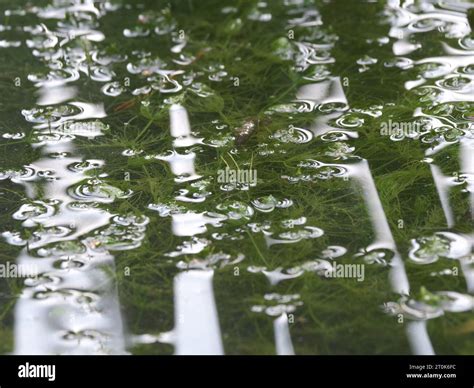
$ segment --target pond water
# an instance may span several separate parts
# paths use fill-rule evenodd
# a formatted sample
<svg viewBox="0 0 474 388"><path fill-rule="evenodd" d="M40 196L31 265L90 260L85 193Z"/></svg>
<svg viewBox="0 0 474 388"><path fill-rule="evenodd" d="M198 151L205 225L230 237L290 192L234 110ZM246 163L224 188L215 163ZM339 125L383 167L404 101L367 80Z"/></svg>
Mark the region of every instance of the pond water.
<svg viewBox="0 0 474 388"><path fill-rule="evenodd" d="M474 2L452 0L321 1L317 0L233 1L202 0L146 1L39 0L35 2L2 0L0 4L0 235L0 353L5 354L474 354L474 33Z"/></svg>

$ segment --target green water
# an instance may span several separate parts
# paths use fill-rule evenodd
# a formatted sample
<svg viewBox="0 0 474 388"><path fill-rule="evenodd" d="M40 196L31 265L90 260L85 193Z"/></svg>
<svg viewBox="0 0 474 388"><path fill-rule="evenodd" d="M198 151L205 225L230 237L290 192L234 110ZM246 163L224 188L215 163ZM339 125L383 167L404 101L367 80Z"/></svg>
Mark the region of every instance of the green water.
<svg viewBox="0 0 474 388"><path fill-rule="evenodd" d="M406 354L415 353L474 354L473 194L474 40L467 17L474 3L458 1L306 1L116 1L1 1L0 29L0 209L0 263L35 266L37 277L0 279L0 349L1 353L164 354L195 352L238 354ZM210 275L204 292L191 283L189 306L180 310L178 279L184 274Z"/></svg>

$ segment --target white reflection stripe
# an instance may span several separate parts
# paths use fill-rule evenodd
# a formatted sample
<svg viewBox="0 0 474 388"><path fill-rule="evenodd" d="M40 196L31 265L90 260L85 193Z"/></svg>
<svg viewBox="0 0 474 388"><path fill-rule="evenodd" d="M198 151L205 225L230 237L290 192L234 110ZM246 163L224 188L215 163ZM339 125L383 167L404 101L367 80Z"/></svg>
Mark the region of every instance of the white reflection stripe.
<svg viewBox="0 0 474 388"><path fill-rule="evenodd" d="M179 273L175 278L174 283L175 317L175 327L174 331L175 339L175 354L180 355L223 355L223 349L217 311L214 299L213 286L213 271L195 270Z"/></svg>
<svg viewBox="0 0 474 388"><path fill-rule="evenodd" d="M273 321L276 351L277 355L295 355L292 342L289 330L288 321L288 317L286 313L285 313Z"/></svg>

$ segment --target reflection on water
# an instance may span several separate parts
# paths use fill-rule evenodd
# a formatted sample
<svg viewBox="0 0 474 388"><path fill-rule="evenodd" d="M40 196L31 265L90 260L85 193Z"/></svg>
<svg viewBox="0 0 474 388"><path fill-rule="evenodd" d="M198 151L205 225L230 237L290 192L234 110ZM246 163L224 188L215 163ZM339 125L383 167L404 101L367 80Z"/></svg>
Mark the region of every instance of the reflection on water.
<svg viewBox="0 0 474 388"><path fill-rule="evenodd" d="M15 203L1 230L10 260L38 269L22 282L6 332L12 331L12 354L93 354L166 353L170 344L176 354L269 353L284 355L304 353L411 353L472 352L474 348L459 343L462 330L471 330L474 286L473 247L474 194L473 125L474 45L465 2L393 0L353 4L352 9L337 2L299 1L251 2L244 6L192 2L156 6L104 1L49 0L36 5L3 10L13 21L0 26L0 50L25 55L30 70L20 76L32 84L32 105L13 100L12 117L22 116L22 125L2 129L2 145L14 147L17 141L36 153L28 160L12 154L0 171L0 180ZM369 12L376 16L355 33L361 44L347 50L348 32L336 23L352 12ZM457 326L441 341L430 329L453 314ZM199 20L208 18L213 28L197 23L194 28L182 28L191 12ZM381 126L408 123L409 129L383 135ZM365 269L365 278L358 282L348 269ZM446 338L453 338L452 347L437 349ZM386 96L389 87L397 89L395 100ZM228 56L227 44L236 51ZM365 91L356 85L366 81ZM374 348L373 336L381 339Z"/></svg>
<svg viewBox="0 0 474 388"><path fill-rule="evenodd" d="M459 48L451 47L447 42L441 42L443 56L429 57L412 62L416 66L421 65L421 69L426 69L430 64L429 73L425 71L416 81L406 82L405 87L421 97L420 101L427 102L436 107L441 105L444 110L456 109L456 104L472 101L472 76L460 76L474 61L473 52L463 44L471 31L463 9L448 9L439 9L433 4L428 3L416 5L408 2L404 6L391 1L386 9L392 16L390 35L397 38L393 45L393 54L403 56L422 48L422 43L416 43L416 34L423 33L437 29L444 34L445 38L457 39ZM431 145L426 150L426 155L432 157L450 146L459 145L460 170L453 175L468 176L473 164L472 157L467 157L466 149L472 142L472 123L465 120L453 120L452 116L441 113L436 114L424 113L420 107L414 110L414 117L426 117L426 126L430 131L420 139L424 141L429 135L433 138L426 142ZM440 232L431 237L421 237L414 241L414 247L410 253L410 257L415 262L421 264L429 264L441 257L459 259L463 262L469 261L474 241L472 236L444 232ZM456 223L453 209L450 203L450 189L458 183L450 176L446 176L433 160L430 165L432 176L446 220L447 228L453 229ZM411 338L420 338L420 344L412 348L416 354L432 353L432 348L426 335L420 334L420 326L411 325ZM468 292L472 292L472 266L463 264L462 266L466 280ZM448 132L457 131L457 136L447 136ZM472 310L471 300L467 309ZM420 309L425 309L427 305L420 305ZM471 226L474 218L471 211ZM472 204L472 195L468 200ZM464 311L454 309L446 311ZM436 131L439 135L431 136ZM467 192L471 191L468 183ZM437 317L433 316L424 319Z"/></svg>
<svg viewBox="0 0 474 388"><path fill-rule="evenodd" d="M88 121L105 117L104 104L70 101L77 97L78 87L67 85L79 79L79 73L85 71L86 51L77 43L102 40L103 36L93 30L99 11L92 2L86 6L71 7L67 12L73 12L80 27L70 26L51 31L43 24L27 43L33 54L43 59L43 66L55 69L44 78L28 77L38 88L38 107L23 110L22 114L32 126L35 147L41 146L42 157L30 166L37 175L46 177L46 182L41 186L37 179L24 183L29 199L16 214L33 237L23 240L26 247L17 259L18 264L35 264L40 267L35 281L28 281L15 307L15 354L121 354L126 352L122 320L116 285L111 275L115 270L114 258L108 249L131 249L137 237L127 235L139 230L135 219L118 218L95 206L101 202L110 202L125 195L120 190L102 183L100 173L95 177L89 176L86 171L100 169L103 164L102 160L84 160L75 152L74 139L78 136L93 137L103 135L99 121ZM40 13L41 18L66 18L53 12ZM55 68L63 70L58 78ZM51 205L40 206L44 201ZM60 43L61 37L69 37ZM73 78L67 74L77 74Z"/></svg>

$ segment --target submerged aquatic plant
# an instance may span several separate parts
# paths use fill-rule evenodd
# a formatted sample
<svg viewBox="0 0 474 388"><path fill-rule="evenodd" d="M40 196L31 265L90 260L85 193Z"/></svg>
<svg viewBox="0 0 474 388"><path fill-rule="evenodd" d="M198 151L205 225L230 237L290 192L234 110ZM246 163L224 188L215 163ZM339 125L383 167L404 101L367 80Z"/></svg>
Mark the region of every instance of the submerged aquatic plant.
<svg viewBox="0 0 474 388"><path fill-rule="evenodd" d="M4 354L19 348L12 340L15 299L23 291L27 301L48 298L66 311L54 319L73 314L61 305L64 298L81 312L76 319L87 317L84 311L99 311L104 333L86 319L87 332L69 331L48 349L65 354L80 337L83 352L167 354L180 347L180 322L174 320L175 299L187 294L186 276L198 276L205 297L212 290L219 317L217 326L200 327L204 336L223 334L211 351L242 354L275 353L273 319L286 318L296 354L410 353L404 326L378 308L383 304L414 319L428 319L429 333L439 353L473 353L474 342L454 329L470 323L461 312L470 299L463 297L473 273L469 261L472 226L472 170L466 165L472 141L471 56L461 63L444 52L439 42L468 53L471 36L462 11L454 10L460 21L443 21L444 2L433 4L441 16L433 22L423 16L431 11L393 2L271 1L222 2L217 0L160 2L143 0L140 5L123 1L92 4L80 12L67 2L43 2L17 17L6 18L3 25L22 27L0 40L3 93L0 147L4 147L1 172L2 262L24 257L46 263L41 284L21 279L2 282L0 288L7 301L1 308L0 341ZM364 282L322 275L334 265L364 265ZM387 280L402 262L410 288L409 295L400 295ZM119 303L134 341L125 349ZM20 90L10 79L30 79ZM381 131L393 123L399 124L396 134ZM401 8L416 21L405 26ZM3 2L2 8L15 9L17 3ZM396 29L405 32L401 39L389 32ZM174 327L174 337L163 335Z"/></svg>

